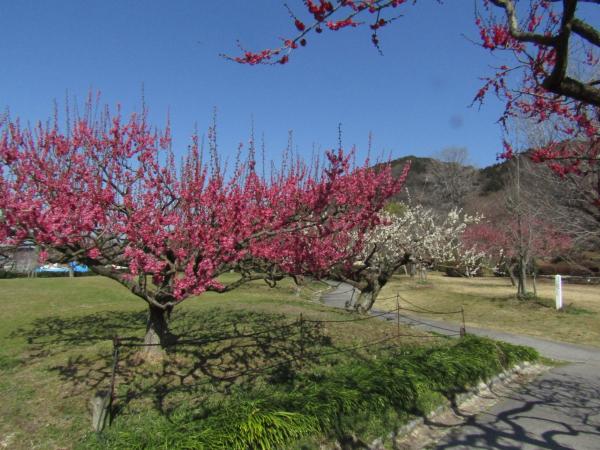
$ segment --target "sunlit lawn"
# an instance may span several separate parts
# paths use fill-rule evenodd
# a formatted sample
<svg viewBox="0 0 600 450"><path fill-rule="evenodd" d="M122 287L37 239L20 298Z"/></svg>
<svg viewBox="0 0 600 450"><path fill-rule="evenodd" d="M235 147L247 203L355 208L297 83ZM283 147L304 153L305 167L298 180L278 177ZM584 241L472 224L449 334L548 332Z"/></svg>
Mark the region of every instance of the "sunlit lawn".
<svg viewBox="0 0 600 450"><path fill-rule="evenodd" d="M419 306L434 310L455 310L464 305L467 326L485 327L555 340L600 347L600 286L563 284L563 302L566 307L564 312L557 312L554 307L554 282L550 280L538 280L538 300L516 300L515 289L507 278L490 277L474 278L454 278L434 273L429 275L426 283L406 276L396 276L384 289L381 294L382 298L393 296L399 291L401 297ZM377 302L376 308L382 309L395 308L395 298ZM460 322L460 315L444 316L444 320Z"/></svg>
<svg viewBox="0 0 600 450"><path fill-rule="evenodd" d="M39 448L69 448L91 428L87 403L94 393L108 388L111 362L111 337L116 334L127 340L142 338L145 325L145 304L117 283L101 277L0 280L0 404L0 448L22 449ZM305 343L301 351L296 328L280 328L303 315L304 319L346 318L345 313L330 310L315 302L315 290L324 288L322 284L311 284L296 297L292 283L285 281L273 290L258 281L227 294L209 294L186 300L175 312L172 319L173 331L182 337L202 339L271 328L276 330L254 339L190 348L179 348L168 364L147 367L140 363L135 348L123 349L117 381L117 404L121 414L152 410L168 411L193 391L196 401L202 401L203 389L195 390L197 385L205 385L211 394L225 395L229 386L256 380L252 377L242 377L238 380L222 382L218 379L249 369L253 370L283 359L325 348L336 348L379 339L396 329L392 324L371 321L348 324L306 325L303 331ZM404 342L415 342L410 337Z"/></svg>

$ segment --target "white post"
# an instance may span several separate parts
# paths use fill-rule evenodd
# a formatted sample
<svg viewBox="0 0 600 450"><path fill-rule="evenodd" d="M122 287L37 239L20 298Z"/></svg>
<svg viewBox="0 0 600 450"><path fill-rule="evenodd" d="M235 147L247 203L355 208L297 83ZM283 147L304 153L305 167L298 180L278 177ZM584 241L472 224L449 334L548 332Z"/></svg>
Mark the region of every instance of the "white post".
<svg viewBox="0 0 600 450"><path fill-rule="evenodd" d="M561 275L555 275L555 293L556 309L560 311L563 307L562 290L562 284Z"/></svg>

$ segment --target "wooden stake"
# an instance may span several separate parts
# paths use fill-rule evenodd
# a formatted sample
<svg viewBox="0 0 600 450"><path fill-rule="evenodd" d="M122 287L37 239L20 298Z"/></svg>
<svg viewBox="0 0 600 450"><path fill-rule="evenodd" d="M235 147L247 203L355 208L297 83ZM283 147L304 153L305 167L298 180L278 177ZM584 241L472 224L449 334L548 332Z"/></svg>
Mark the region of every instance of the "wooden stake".
<svg viewBox="0 0 600 450"><path fill-rule="evenodd" d="M396 297L397 315L397 335L399 338L400 334L400 313L399 298L399 294L398 292Z"/></svg>
<svg viewBox="0 0 600 450"><path fill-rule="evenodd" d="M301 312L300 315L299 323L300 329L300 366L302 366L302 362L304 357L304 341L303 320L303 315Z"/></svg>

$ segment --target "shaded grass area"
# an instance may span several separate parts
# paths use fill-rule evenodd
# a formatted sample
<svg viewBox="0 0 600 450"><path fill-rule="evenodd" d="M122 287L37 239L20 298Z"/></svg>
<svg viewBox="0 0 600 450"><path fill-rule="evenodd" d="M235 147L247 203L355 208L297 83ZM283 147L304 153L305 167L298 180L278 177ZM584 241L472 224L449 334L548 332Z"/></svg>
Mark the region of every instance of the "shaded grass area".
<svg viewBox="0 0 600 450"><path fill-rule="evenodd" d="M190 449L319 448L324 442L336 441L354 448L363 448L376 437L386 436L414 415L425 415L467 387L475 384L522 360L535 360L538 356L533 350L469 336L458 342L446 342L424 347L412 346L382 349L371 355L355 355L322 360L310 370L287 369L283 378L277 371L269 375L269 385L256 385L251 388L236 388L224 399L205 398L199 405L185 404L172 411L170 415L147 414L130 415L103 435L90 437L83 447L144 449L151 448Z"/></svg>
<svg viewBox="0 0 600 450"><path fill-rule="evenodd" d="M175 335L199 341L201 345L178 345L164 361L155 364L143 363L134 344L142 340L146 315L144 304L111 280L93 277L75 279L0 280L0 303L6 312L0 319L0 442L8 448L260 448L260 444L297 441L299 447L312 448L325 439L366 439L381 435L405 421L408 415L424 413L457 391L520 360L536 358L534 354L520 348L478 339L451 341L404 329L405 336L393 337L397 327L392 323L376 320L341 323L335 321L353 318L345 312L332 310L314 302L313 290L321 286L311 284L298 296L289 280L272 289L256 282L224 295L210 294L184 302L173 314L171 325ZM86 404L95 393L109 388L112 359L111 337L117 333L124 344L119 361L113 426L101 438L89 433L91 420ZM362 345L388 339L375 347Z"/></svg>
<svg viewBox="0 0 600 450"><path fill-rule="evenodd" d="M565 342L600 347L600 286L563 285L564 308L561 312L555 310L553 294L554 284L549 281L538 281L539 297L520 300L515 297L515 290L506 278L486 277L469 279L448 277L438 274L430 274L427 282L422 283L405 276L396 276L381 292L382 299L396 294L422 308L434 310L454 310L464 306L467 326L489 328ZM395 300L384 300L375 307L383 309L395 306ZM460 315L442 317L446 321L460 323ZM423 311L420 315L441 319Z"/></svg>

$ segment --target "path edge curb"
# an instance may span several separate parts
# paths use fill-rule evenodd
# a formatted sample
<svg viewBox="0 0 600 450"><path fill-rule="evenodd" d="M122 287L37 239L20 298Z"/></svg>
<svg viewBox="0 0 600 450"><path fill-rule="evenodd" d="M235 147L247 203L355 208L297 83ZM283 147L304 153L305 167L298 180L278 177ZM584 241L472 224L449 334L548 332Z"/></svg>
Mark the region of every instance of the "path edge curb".
<svg viewBox="0 0 600 450"><path fill-rule="evenodd" d="M389 433L386 440L394 442L398 439L406 436L412 432L419 426L423 425L426 419L430 420L452 409L453 406L460 408L461 405L484 393L484 391L493 389L496 384L503 383L503 384L510 383L514 386L513 379L518 375L527 370L533 371L537 369L536 377L551 369L551 366L545 365L540 362L531 363L526 360L516 365L501 372L486 380L480 381L477 385L470 388L465 392L455 394L448 404L441 405L423 417L417 417L408 422L396 430ZM368 446L368 450L385 450L383 437L379 437L372 441Z"/></svg>

